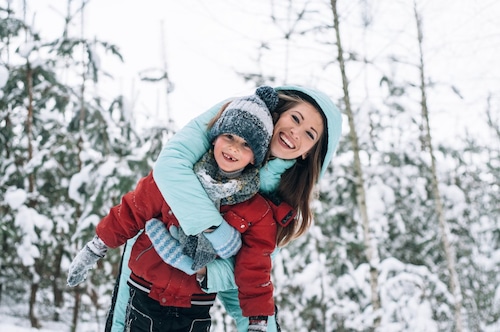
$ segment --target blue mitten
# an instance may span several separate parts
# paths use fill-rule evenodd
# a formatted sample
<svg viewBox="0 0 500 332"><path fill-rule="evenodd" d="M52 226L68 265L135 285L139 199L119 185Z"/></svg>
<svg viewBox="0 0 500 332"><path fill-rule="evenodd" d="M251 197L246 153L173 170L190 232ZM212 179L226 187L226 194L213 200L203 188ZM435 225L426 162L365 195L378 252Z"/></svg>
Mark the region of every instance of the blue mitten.
<svg viewBox="0 0 500 332"><path fill-rule="evenodd" d="M211 232L204 232L202 233L211 243L218 256L225 259L235 255L241 247L242 243L241 239L241 235L236 229L231 226L224 220L216 229Z"/></svg>
<svg viewBox="0 0 500 332"><path fill-rule="evenodd" d="M193 259L182 253L182 248L178 240L171 235L163 222L157 219L152 219L146 222L145 231L149 237L156 251L165 263L184 272L189 275L192 275L196 273L191 267L193 264Z"/></svg>

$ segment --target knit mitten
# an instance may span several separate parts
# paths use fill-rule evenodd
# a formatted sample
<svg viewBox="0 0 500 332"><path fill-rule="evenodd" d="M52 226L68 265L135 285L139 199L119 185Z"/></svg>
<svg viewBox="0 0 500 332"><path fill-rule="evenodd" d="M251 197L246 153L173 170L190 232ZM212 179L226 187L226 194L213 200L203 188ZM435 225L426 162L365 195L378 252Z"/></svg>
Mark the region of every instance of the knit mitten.
<svg viewBox="0 0 500 332"><path fill-rule="evenodd" d="M211 232L203 232L203 235L210 241L219 257L224 258L228 258L235 255L240 249L242 244L241 239L241 235L236 229L232 227L224 220L216 229Z"/></svg>
<svg viewBox="0 0 500 332"><path fill-rule="evenodd" d="M104 257L106 253L108 248L100 238L96 236L92 240L87 243L75 257L71 263L69 267L67 281L68 286L73 287L84 281L86 279L88 272L94 265L98 260Z"/></svg>
<svg viewBox="0 0 500 332"><path fill-rule="evenodd" d="M145 231L151 241L155 250L165 263L184 272L189 275L193 275L197 272L190 267L193 265L193 259L182 253L182 247L177 239L172 236L163 222L157 219L152 219L146 222Z"/></svg>
<svg viewBox="0 0 500 332"><path fill-rule="evenodd" d="M248 332L266 332L267 330L267 321L268 317L266 316L252 316L250 317L249 318L249 323Z"/></svg>
<svg viewBox="0 0 500 332"><path fill-rule="evenodd" d="M201 234L195 235L186 235L182 230L175 226L170 226L169 231L172 236L178 240L182 248L182 253L193 259L193 264L190 268L196 271L205 266L212 261L217 258L217 254L214 249L212 243L205 237Z"/></svg>

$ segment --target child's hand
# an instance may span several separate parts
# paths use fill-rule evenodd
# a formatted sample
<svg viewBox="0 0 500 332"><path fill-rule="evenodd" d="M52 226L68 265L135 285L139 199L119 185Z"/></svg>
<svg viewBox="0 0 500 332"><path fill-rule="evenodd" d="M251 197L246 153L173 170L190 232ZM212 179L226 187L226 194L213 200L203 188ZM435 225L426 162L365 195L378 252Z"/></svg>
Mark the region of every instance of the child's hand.
<svg viewBox="0 0 500 332"><path fill-rule="evenodd" d="M210 233L213 232L216 228L217 230L217 226L213 226L209 228L202 232L206 233Z"/></svg>
<svg viewBox="0 0 500 332"><path fill-rule="evenodd" d="M68 286L73 287L84 281L86 279L88 272L100 258L104 257L106 253L108 248L102 241L99 237L95 236L91 241L87 243L83 249L78 253L71 263L69 268L67 282Z"/></svg>

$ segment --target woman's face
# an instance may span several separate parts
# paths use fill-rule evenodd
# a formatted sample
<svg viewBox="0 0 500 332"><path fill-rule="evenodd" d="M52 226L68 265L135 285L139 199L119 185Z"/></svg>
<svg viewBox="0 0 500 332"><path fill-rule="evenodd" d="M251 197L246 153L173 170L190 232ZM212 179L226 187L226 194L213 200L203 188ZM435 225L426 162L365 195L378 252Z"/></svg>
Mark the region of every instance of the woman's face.
<svg viewBox="0 0 500 332"><path fill-rule="evenodd" d="M300 156L305 158L312 147L316 144L323 133L324 129L323 120L321 115L317 109L311 104L307 102L301 102L281 114L274 127L273 136L270 145L271 155L281 159L294 159Z"/></svg>

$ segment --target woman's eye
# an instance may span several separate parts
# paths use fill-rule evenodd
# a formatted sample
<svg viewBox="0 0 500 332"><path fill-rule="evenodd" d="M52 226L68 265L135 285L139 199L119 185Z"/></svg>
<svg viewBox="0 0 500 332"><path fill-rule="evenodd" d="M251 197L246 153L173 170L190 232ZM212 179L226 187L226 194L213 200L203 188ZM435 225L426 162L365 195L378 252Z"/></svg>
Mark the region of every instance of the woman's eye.
<svg viewBox="0 0 500 332"><path fill-rule="evenodd" d="M293 120L297 123L299 123L299 119L298 116L294 115L292 115Z"/></svg>
<svg viewBox="0 0 500 332"><path fill-rule="evenodd" d="M307 134L313 141L315 138L313 133L308 131Z"/></svg>

